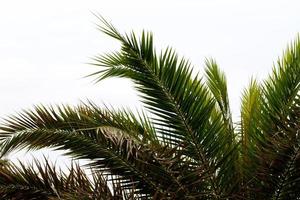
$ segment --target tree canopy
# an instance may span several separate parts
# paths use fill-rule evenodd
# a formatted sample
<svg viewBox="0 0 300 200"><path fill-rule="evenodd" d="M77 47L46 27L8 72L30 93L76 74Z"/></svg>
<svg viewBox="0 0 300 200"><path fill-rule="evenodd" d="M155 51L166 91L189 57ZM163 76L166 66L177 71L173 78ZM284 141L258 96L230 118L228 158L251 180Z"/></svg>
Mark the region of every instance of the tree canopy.
<svg viewBox="0 0 300 200"><path fill-rule="evenodd" d="M299 37L288 46L281 59L278 60L268 78L262 82L252 79L242 95L240 118L238 123L233 122L230 107L225 74L219 68L215 60L209 58L205 62L205 75L194 72L191 63L187 59L179 57L173 49L168 47L158 53L154 47L152 33L143 31L139 37L133 32L123 35L109 22L99 16L101 23L98 27L102 32L120 42L120 50L97 56L93 60L93 65L98 66L100 70L90 75L98 82L111 77L125 78L131 80L140 97L145 111L137 114L125 109L117 110L99 107L94 103L90 102L75 106L37 106L31 110L26 110L5 119L0 128L1 156L4 157L14 150L26 148L33 150L49 147L59 150L67 150L66 154L75 159L88 159L93 173L92 181L79 166L72 167L68 174L58 171L48 162L44 165L38 160L32 166L5 164L0 168L0 194L8 199L69 199L75 198L84 199L296 199L300 198L300 155L299 151L300 101L300 42Z"/></svg>

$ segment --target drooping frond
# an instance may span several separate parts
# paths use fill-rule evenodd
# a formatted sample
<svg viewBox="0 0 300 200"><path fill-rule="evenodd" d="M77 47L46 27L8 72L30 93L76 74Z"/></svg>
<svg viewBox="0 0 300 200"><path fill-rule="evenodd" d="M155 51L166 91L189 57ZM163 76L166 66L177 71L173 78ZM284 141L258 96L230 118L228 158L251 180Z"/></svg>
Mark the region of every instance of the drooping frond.
<svg viewBox="0 0 300 200"><path fill-rule="evenodd" d="M229 151L226 144L230 136L227 134L223 134L222 120L219 116L211 117L215 106L215 99L209 95L208 89L202 82L198 75L194 77L192 71L191 65L187 60L178 58L177 54L170 48L169 48L157 55L154 48L152 34L143 32L139 40L134 33L122 35L108 22L101 18L103 25L98 27L103 32L121 42L121 50L102 56L97 56L94 61L94 64L103 68L99 72L91 75L96 76L99 81L106 78L115 76L128 78L133 81L146 108L156 116L154 120L157 130L164 130L160 134L164 141L168 141L169 146L182 146L186 155L190 157L203 166L209 175L206 181L208 193L213 196L221 195L221 191L217 188L216 171L219 166L226 167L224 159ZM164 131L166 126L169 131Z"/></svg>
<svg viewBox="0 0 300 200"><path fill-rule="evenodd" d="M105 109L101 109L94 104L90 103L88 104L79 106L75 108L68 106L59 106L55 107L51 106L47 107L43 106L36 106L33 111L25 111L15 116L5 119L5 123L1 128L1 132L0 139L18 131L37 129L51 129L82 132L84 136L88 136L91 138L96 139L94 135L86 134L89 130L107 128L115 129L115 131L121 131L132 137L136 140L141 142L142 141L146 142L150 140L155 144L156 136L154 130L147 118L142 115L136 117L132 112L124 110L117 111Z"/></svg>
<svg viewBox="0 0 300 200"><path fill-rule="evenodd" d="M121 187L126 188L134 188L143 195L171 196L184 189L184 185L177 180L177 175L171 174L172 168L177 166L173 164L172 159L176 159L176 157L161 158L161 154L165 154L171 150L161 147L157 141L155 131L147 120L140 117L141 119L136 118L132 113L122 110L122 112L103 110L98 108L94 105L76 107L74 108L63 106L54 108L50 107L48 108L41 106L32 111L27 111L20 114L7 120L5 124L1 127L0 133L2 145L1 154L5 155L13 150L26 148L35 149L50 147L59 150L67 150L65 154L71 156L76 159L88 159L93 167L101 172L115 177L118 181L122 182Z"/></svg>

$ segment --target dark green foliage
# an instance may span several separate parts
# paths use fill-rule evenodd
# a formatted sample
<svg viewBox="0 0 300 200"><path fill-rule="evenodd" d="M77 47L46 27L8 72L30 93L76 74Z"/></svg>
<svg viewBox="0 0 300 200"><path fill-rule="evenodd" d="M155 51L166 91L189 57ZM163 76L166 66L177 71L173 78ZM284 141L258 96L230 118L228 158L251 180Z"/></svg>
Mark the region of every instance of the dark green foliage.
<svg viewBox="0 0 300 200"><path fill-rule="evenodd" d="M22 112L5 120L0 129L1 153L4 157L13 150L22 148L37 149L49 147L59 150L67 150L66 154L76 159L89 159L92 170L98 175L92 182L80 168L71 169L68 175L56 172L48 163L44 166L37 162L37 171L32 167L27 168L23 165L19 168L8 166L1 168L2 172L10 177L22 177L5 179L4 174L1 193L19 198L57 198L57 195L63 195L63 199L168 199L300 199L300 155L299 151L300 101L300 42L298 38L287 50L267 80L262 83L252 80L242 96L241 119L237 125L233 124L228 98L226 78L214 60L206 60L205 80L201 79L199 74L194 72L189 61L179 57L170 47L157 54L153 44L152 33L142 32L140 39L133 33L123 35L104 19L99 17L102 23L99 30L121 42L121 50L103 55L96 56L92 64L99 66L100 70L91 75L98 81L112 77L120 77L130 79L133 83L149 116L145 114L135 114L126 110L102 109L91 103L72 108L68 106L47 107L39 106L32 110ZM81 182L69 187L67 181L70 176L84 180L85 187L77 187ZM101 181L100 187L95 188L95 182ZM30 177L31 184L27 184Z"/></svg>

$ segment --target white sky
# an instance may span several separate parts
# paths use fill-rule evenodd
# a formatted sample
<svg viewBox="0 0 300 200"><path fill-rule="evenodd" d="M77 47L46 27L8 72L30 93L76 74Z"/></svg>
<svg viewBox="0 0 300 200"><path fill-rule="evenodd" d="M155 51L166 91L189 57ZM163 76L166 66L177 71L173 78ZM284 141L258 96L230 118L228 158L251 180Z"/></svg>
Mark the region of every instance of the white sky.
<svg viewBox="0 0 300 200"><path fill-rule="evenodd" d="M264 78L270 72L273 63L282 52L288 43L294 39L300 30L300 2L289 0L257 0L253 1L233 0L187 0L183 1L175 0L154 0L150 1L136 0L117 1L113 0L87 0L83 1L67 0L37 1L29 0L25 1L7 0L0 3L0 116L12 114L24 108L29 108L34 104L47 104L68 103L75 104L82 100L90 99L100 104L104 102L109 104L134 108L138 106L136 97L128 81L116 80L108 80L96 85L91 84L92 79L81 78L97 69L86 64L92 56L118 48L118 43L96 30L94 23L98 22L91 12L98 12L115 25L121 31L129 31L133 29L137 32L143 29L150 30L154 33L156 46L162 48L169 45L175 48L179 54L189 58L195 66L195 70L203 71L204 57L214 57L221 68L227 74L229 93L234 119L238 119L241 92L248 83L251 77Z"/></svg>

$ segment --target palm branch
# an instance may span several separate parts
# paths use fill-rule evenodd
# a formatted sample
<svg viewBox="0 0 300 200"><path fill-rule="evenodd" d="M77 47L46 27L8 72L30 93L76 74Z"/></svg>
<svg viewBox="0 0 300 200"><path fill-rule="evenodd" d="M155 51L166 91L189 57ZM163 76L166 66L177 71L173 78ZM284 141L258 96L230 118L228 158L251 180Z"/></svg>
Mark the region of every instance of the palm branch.
<svg viewBox="0 0 300 200"><path fill-rule="evenodd" d="M120 181L113 179L108 182L108 176L98 172L91 170L90 175L85 170L80 168L78 164L73 163L66 173L64 172L54 166L45 158L42 162L35 160L32 164L26 165L19 161L18 165L11 163L7 163L0 168L0 194L2 199L14 199L18 200L29 199L27 200L42 199L57 200L64 199L68 200L75 199L98 199L109 200L122 199L125 197L128 199L135 199L133 190L123 190L120 186Z"/></svg>

